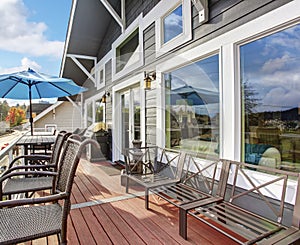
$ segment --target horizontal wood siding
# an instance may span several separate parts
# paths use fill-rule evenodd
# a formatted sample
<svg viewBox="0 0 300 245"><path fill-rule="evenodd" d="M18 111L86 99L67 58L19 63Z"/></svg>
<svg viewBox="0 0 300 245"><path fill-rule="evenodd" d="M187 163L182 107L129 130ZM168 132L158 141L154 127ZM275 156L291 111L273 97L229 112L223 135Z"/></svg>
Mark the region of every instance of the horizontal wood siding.
<svg viewBox="0 0 300 245"><path fill-rule="evenodd" d="M149 27L144 30L144 39L144 64L147 65L152 63L156 58L155 51L155 22L153 22Z"/></svg>
<svg viewBox="0 0 300 245"><path fill-rule="evenodd" d="M105 65L105 84L106 86L110 86L112 83L112 60L109 60Z"/></svg>
<svg viewBox="0 0 300 245"><path fill-rule="evenodd" d="M147 146L156 145L156 116L157 118L156 109L157 105L156 100L156 88L153 89L146 92L146 101L145 106L146 110L145 115L146 113L146 144Z"/></svg>
<svg viewBox="0 0 300 245"><path fill-rule="evenodd" d="M112 83L112 60L109 60L105 65L105 76L106 92L107 90L110 94L111 95L107 97L106 109L105 114L106 112L106 125L110 128L112 128L112 113L113 115L112 106L112 93L111 89Z"/></svg>
<svg viewBox="0 0 300 245"><path fill-rule="evenodd" d="M39 120L34 123L34 127L37 128L44 128L46 124L53 124L57 125L57 130L60 131L60 130L73 131L77 128L81 128L81 118L80 111L74 107L71 103L66 101L56 108L55 109L55 117L52 110L47 114Z"/></svg>
<svg viewBox="0 0 300 245"><path fill-rule="evenodd" d="M97 56L98 60L100 60L111 50L112 44L121 34L121 28L114 19L112 19L109 26L108 27L102 42ZM100 22L99 24L101 24ZM97 27L97 24L96 25Z"/></svg>
<svg viewBox="0 0 300 245"><path fill-rule="evenodd" d="M209 1L209 20L206 24L199 25L199 21L198 14L194 6L193 9L193 18L192 22L193 32L193 40L198 42L191 42L191 44L184 49L188 49L196 44L198 45L227 32L260 16L287 3L293 0L253 0L249 1L245 0L228 0L226 1Z"/></svg>

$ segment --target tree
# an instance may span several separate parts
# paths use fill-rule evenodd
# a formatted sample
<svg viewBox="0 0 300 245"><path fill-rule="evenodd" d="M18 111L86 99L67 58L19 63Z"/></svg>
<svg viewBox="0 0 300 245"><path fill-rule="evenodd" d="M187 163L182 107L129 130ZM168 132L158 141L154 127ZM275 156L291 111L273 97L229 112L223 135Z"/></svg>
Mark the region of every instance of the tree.
<svg viewBox="0 0 300 245"><path fill-rule="evenodd" d="M2 101L4 102L0 102L0 121L4 121L8 113L10 107L9 106L6 100Z"/></svg>
<svg viewBox="0 0 300 245"><path fill-rule="evenodd" d="M7 115L6 120L8 122L9 122L11 127L17 126L22 124L23 120L26 118L25 113L25 112L22 108L18 107L11 107Z"/></svg>

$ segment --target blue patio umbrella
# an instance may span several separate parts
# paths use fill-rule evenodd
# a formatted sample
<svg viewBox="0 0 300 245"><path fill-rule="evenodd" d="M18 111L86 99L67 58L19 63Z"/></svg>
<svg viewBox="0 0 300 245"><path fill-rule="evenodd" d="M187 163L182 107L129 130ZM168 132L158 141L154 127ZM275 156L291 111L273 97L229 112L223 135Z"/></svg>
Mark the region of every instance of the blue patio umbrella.
<svg viewBox="0 0 300 245"><path fill-rule="evenodd" d="M196 88L188 85L184 85L184 86L171 90L171 100L172 104L176 104L176 101L184 99L185 100L191 105L195 106L200 105L204 105L216 103L219 103L219 96L218 92L204 89Z"/></svg>
<svg viewBox="0 0 300 245"><path fill-rule="evenodd" d="M36 72L30 68L26 71L16 72L16 73L0 75L0 98L20 99L29 100L30 116L31 135L33 135L32 103L31 99L52 98L70 96L78 94L87 90L86 88L76 85L71 79L61 78Z"/></svg>

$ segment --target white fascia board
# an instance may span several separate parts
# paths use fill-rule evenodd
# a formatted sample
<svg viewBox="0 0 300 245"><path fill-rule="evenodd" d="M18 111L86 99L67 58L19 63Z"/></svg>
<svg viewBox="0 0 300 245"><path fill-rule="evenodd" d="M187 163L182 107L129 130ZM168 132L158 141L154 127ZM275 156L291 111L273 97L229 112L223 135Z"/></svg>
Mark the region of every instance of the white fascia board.
<svg viewBox="0 0 300 245"><path fill-rule="evenodd" d="M64 69L65 63L67 56L67 52L70 40L71 33L74 19L74 16L77 4L77 0L73 0L72 2L73 2L70 15L69 23L68 27L66 40L65 43L63 55L61 68L60 71L60 78L62 75L62 73Z"/></svg>

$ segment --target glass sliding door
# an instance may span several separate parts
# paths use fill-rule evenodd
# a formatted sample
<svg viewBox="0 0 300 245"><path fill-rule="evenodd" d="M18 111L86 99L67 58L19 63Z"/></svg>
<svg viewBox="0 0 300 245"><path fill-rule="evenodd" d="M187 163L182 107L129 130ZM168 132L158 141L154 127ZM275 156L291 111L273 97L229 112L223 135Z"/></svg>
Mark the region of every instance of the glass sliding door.
<svg viewBox="0 0 300 245"><path fill-rule="evenodd" d="M122 149L127 148L132 146L132 141L135 140L139 140L141 139L141 135L140 133L141 129L140 118L140 91L139 87L138 87L128 90L121 95L122 113L122 118L121 120L122 124L121 129L122 127Z"/></svg>

